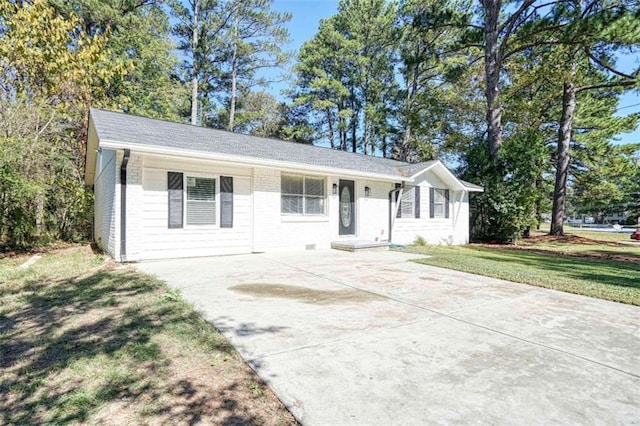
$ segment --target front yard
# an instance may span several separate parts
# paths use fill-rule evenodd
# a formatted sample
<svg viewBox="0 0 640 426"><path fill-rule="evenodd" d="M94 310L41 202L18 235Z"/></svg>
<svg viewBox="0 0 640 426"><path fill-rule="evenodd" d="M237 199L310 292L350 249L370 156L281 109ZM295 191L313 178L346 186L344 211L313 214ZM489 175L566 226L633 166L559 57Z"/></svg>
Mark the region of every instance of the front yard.
<svg viewBox="0 0 640 426"><path fill-rule="evenodd" d="M488 276L507 280L635 305L640 305L640 244L589 234L588 236L580 235L571 235L561 238L547 237L540 234L529 240L520 241L518 246L506 246L472 245L461 247L423 246L410 246L407 250L411 252L428 254L432 257L416 260L420 263Z"/></svg>
<svg viewBox="0 0 640 426"><path fill-rule="evenodd" d="M23 256L0 259L0 424L82 423L131 424L295 424L295 420L274 395L242 360L228 341L221 335L176 293L154 278L108 261L85 246L68 248L45 254L30 267L19 268L29 257Z"/></svg>

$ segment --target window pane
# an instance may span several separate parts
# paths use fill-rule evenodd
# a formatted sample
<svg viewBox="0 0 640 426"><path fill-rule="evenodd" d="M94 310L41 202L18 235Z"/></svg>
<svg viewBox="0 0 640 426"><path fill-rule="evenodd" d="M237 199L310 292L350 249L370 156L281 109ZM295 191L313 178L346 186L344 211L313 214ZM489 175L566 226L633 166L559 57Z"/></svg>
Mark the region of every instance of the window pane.
<svg viewBox="0 0 640 426"><path fill-rule="evenodd" d="M307 197L305 200L305 208L306 206L305 213L308 214L324 214L324 198L320 197Z"/></svg>
<svg viewBox="0 0 640 426"><path fill-rule="evenodd" d="M215 201L215 179L194 177L187 177L187 201L206 201L211 202Z"/></svg>
<svg viewBox="0 0 640 426"><path fill-rule="evenodd" d="M415 195L414 194L415 187L410 188L405 188L402 195L401 200L400 209L402 218L413 218L415 213L414 206Z"/></svg>
<svg viewBox="0 0 640 426"><path fill-rule="evenodd" d="M312 178L305 178L305 195L320 196L324 196L324 187L325 189L324 179Z"/></svg>
<svg viewBox="0 0 640 426"><path fill-rule="evenodd" d="M194 225L203 225L210 224L212 225L216 223L215 211L216 211L216 202L192 201L187 201L187 224Z"/></svg>
<svg viewBox="0 0 640 426"><path fill-rule="evenodd" d="M303 214L303 196L298 196L284 195L284 193L281 197L281 213L286 214Z"/></svg>
<svg viewBox="0 0 640 426"><path fill-rule="evenodd" d="M405 188L401 199L402 203L406 202L404 201L413 203L415 197L414 196L414 191L415 187L411 187L413 188Z"/></svg>
<svg viewBox="0 0 640 426"><path fill-rule="evenodd" d="M446 202L445 191L446 190L440 189L435 189L434 194L434 202L442 204Z"/></svg>
<svg viewBox="0 0 640 426"><path fill-rule="evenodd" d="M281 175L281 194L290 194L303 195L303 176L295 176Z"/></svg>
<svg viewBox="0 0 640 426"><path fill-rule="evenodd" d="M435 204L434 207L434 216L437 217L444 217L444 205L442 204Z"/></svg>
<svg viewBox="0 0 640 426"><path fill-rule="evenodd" d="M215 197L216 179L187 176L187 224L192 225L209 225L216 224L216 201Z"/></svg>
<svg viewBox="0 0 640 426"><path fill-rule="evenodd" d="M412 202L402 201L401 204L401 217L404 218L413 218L414 216L414 203Z"/></svg>

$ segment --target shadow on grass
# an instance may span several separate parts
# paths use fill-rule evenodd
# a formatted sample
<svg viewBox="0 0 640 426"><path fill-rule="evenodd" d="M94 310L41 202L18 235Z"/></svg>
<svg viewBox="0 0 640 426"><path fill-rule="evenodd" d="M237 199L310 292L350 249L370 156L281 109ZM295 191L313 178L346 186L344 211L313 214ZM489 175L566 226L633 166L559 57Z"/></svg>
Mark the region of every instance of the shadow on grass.
<svg viewBox="0 0 640 426"><path fill-rule="evenodd" d="M167 376L159 386L157 380L171 360L163 356L157 344L151 340L158 333L169 333L204 349L230 355L236 354L229 342L213 330L192 307L181 300L167 301L162 298L163 284L151 277L131 271L117 271L106 269L85 276L55 281L28 281L12 296L20 299L19 308L2 314L0 320L0 423L9 424L60 423L85 421L106 403L111 402L126 406L141 398L155 403L149 413L169 413L172 422L193 424L199 422L204 413L235 406L239 403L233 399L232 384L211 394L203 390L201 385L188 380L173 381ZM257 424L262 423L251 415L229 414L221 421L225 424ZM100 369L101 379L91 382L91 374L68 374L76 368ZM100 361L110 364L101 370Z"/></svg>

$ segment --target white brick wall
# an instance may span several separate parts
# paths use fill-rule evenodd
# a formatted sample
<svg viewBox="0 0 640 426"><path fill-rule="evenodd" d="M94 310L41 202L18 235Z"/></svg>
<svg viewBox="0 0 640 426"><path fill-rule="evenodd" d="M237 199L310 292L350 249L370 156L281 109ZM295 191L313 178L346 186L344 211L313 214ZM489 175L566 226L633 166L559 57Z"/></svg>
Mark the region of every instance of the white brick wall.
<svg viewBox="0 0 640 426"><path fill-rule="evenodd" d="M449 218L429 218L429 202L431 182L424 181L418 188L420 189L420 218L395 218L391 240L398 244L411 244L420 236L426 240L428 244L447 245L458 245L468 243L469 221L468 194L458 191L450 191ZM436 187L443 188L442 184L434 180ZM460 198L461 194L465 194L460 204Z"/></svg>
<svg viewBox="0 0 640 426"><path fill-rule="evenodd" d="M373 241L388 241L389 235L389 208L388 193L394 188L394 184L389 182L369 181L360 180L356 182L358 231L358 239ZM365 187L370 187L370 196L365 198Z"/></svg>
<svg viewBox="0 0 640 426"><path fill-rule="evenodd" d="M281 179L281 172L275 169L255 168L253 175L253 202L254 236L253 250L257 252L284 250L305 250L308 245L314 245L318 248L330 248L330 242L337 237L337 222L335 222L335 232L333 232L333 226L330 214L334 205L332 197L328 197L326 207L328 214L324 217L285 216L281 214L281 199L280 195ZM325 175L327 185L325 189L330 194L330 182Z"/></svg>
<svg viewBox="0 0 640 426"><path fill-rule="evenodd" d="M127 179L126 226L126 261L132 261L141 260L143 257L143 244L144 238L143 231L144 217L142 213L144 205L143 202L143 157L140 153L131 152L127 167Z"/></svg>
<svg viewBox="0 0 640 426"><path fill-rule="evenodd" d="M99 152L97 157L96 178L94 184L94 210L95 214L94 223L94 238L99 247L114 258L115 252L117 212L115 211L116 187L116 153L111 150L103 150Z"/></svg>
<svg viewBox="0 0 640 426"><path fill-rule="evenodd" d="M127 211L127 261L181 257L190 257L245 253L251 252L251 180L251 168L230 167L226 164L201 161L188 161L166 157L151 156L132 153L128 164ZM219 176L232 176L234 187L233 228L220 228L219 224L202 226L183 224L183 228L168 229L168 204L167 175L168 171L181 172L186 176L193 175L214 177L219 191ZM219 209L216 217L219 221ZM216 199L219 202L219 192Z"/></svg>
<svg viewBox="0 0 640 426"><path fill-rule="evenodd" d="M132 152L127 167L127 261L161 258L198 256L284 250L304 250L309 246L327 249L332 241L346 238L374 241L387 241L389 237L389 193L394 187L394 182L386 182L343 178L355 181L356 203L356 236L339 236L339 199L332 192L333 184L339 185L340 176L324 176L326 184L326 215L321 217L288 215L281 215L281 171L276 169L229 166L228 164L148 155ZM168 171L216 176L234 176L234 228L186 226L181 229L168 229L168 197L166 180ZM427 173L420 183L421 197L421 219L394 218L393 243L411 244L419 235L433 244L463 244L468 242L468 193L450 191L450 218L429 218L429 186L444 187L437 177ZM95 235L104 250L120 261L120 169L123 153L104 150L99 159L102 169L95 181L96 203ZM370 196L365 198L365 187L370 187Z"/></svg>

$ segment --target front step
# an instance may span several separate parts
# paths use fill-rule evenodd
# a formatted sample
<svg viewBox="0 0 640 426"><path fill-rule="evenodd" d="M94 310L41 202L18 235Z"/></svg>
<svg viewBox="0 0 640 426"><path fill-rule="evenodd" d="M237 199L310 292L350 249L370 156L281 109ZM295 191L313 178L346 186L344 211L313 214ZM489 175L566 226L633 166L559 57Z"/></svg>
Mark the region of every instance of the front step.
<svg viewBox="0 0 640 426"><path fill-rule="evenodd" d="M352 252L361 251L385 251L389 249L389 243L387 242L374 241L354 240L349 240L347 241L335 241L331 243L331 248L333 249Z"/></svg>

